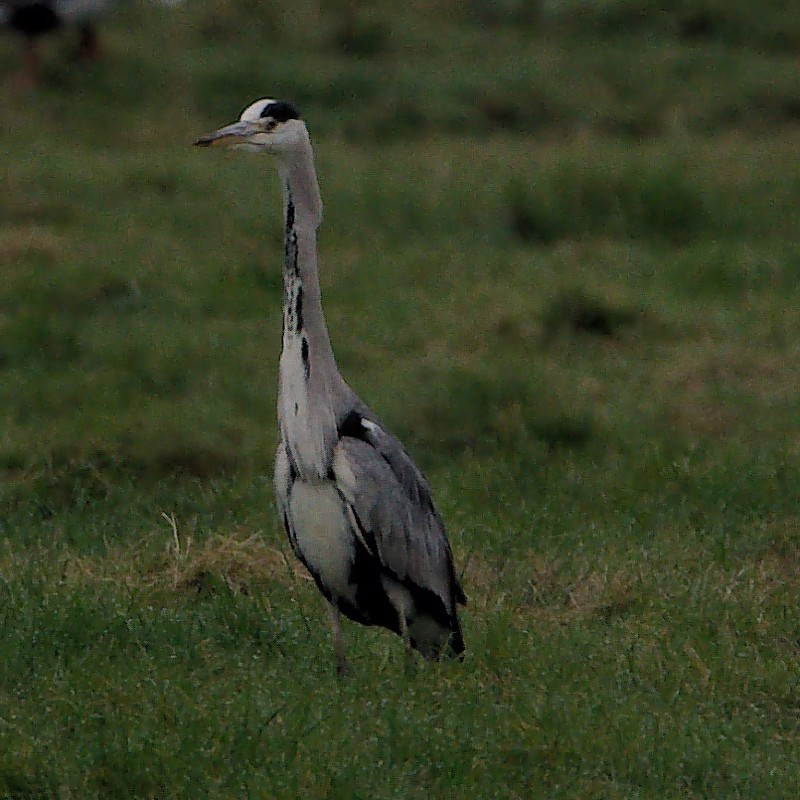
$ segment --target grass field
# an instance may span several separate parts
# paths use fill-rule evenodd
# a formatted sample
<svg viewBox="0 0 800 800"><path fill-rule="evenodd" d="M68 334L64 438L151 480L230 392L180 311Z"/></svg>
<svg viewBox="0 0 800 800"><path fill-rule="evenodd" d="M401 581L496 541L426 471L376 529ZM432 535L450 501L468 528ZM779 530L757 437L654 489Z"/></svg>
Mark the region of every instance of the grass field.
<svg viewBox="0 0 800 800"><path fill-rule="evenodd" d="M102 24L104 58L84 68L70 62L67 33L46 43L41 87L28 95L4 84L0 106L0 472L0 798L36 798L795 798L800 780L800 424L800 174L800 10L779 2L677 2L671 9L623 0L388 4L209 2L165 8L142 1L121 6ZM195 150L189 144L262 95L296 100L314 136L325 210L321 257L325 306L339 365L349 382L406 443L432 482L470 602L463 616L468 653L464 664L406 664L400 640L383 631L346 627L353 674L338 680L322 600L292 556L276 518L271 481L281 297L281 230L278 185L269 159ZM9 76L18 64L14 39L4 36L0 67Z"/></svg>

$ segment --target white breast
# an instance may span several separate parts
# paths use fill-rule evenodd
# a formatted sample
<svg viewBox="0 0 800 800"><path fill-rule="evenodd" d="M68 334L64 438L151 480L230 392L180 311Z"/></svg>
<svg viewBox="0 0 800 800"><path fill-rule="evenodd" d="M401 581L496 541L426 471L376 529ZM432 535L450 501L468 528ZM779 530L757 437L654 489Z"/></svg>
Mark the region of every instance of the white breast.
<svg viewBox="0 0 800 800"><path fill-rule="evenodd" d="M292 487L288 504L292 527L298 546L310 568L318 575L321 581L334 596L343 597L354 603L355 586L349 583L350 570L354 557L354 542L342 500L330 482L312 483L297 479Z"/></svg>

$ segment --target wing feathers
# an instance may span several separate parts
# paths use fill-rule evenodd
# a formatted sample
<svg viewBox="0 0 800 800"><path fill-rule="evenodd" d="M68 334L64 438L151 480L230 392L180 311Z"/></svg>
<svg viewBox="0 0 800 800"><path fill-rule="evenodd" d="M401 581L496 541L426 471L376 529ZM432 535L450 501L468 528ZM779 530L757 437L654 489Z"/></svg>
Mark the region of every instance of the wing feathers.
<svg viewBox="0 0 800 800"><path fill-rule="evenodd" d="M360 523L367 548L376 552L381 564L401 580L410 580L420 587L434 592L444 604L449 614L455 614L455 604L466 600L454 572L451 553L441 520L433 505L429 488L422 474L397 440L382 429L378 423L352 411L339 427L340 439L334 453L333 470L338 486ZM369 538L363 532L369 530Z"/></svg>

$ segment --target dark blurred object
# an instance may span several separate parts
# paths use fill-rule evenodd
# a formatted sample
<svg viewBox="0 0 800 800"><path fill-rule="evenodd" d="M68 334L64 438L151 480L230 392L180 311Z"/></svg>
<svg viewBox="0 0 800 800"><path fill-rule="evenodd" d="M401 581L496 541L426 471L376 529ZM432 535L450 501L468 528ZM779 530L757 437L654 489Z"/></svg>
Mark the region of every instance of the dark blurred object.
<svg viewBox="0 0 800 800"><path fill-rule="evenodd" d="M34 87L38 82L40 71L40 62L38 50L38 41L44 35L65 26L77 27L79 37L77 55L80 60L92 61L99 55L99 43L94 21L110 5L110 0L3 0L0 4L0 23L23 36L25 43L22 68L18 80L23 87Z"/></svg>

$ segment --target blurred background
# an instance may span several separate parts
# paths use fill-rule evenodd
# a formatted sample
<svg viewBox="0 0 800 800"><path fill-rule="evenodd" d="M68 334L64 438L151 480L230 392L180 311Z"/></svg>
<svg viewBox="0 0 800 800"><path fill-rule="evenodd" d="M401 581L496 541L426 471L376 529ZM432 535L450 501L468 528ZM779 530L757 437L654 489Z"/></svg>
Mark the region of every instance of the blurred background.
<svg viewBox="0 0 800 800"><path fill-rule="evenodd" d="M800 443L800 218L800 5L772 0L639 0L410 0L404 3L121 0L29 39L10 25L14 3L4 2L0 50L0 609L0 696L0 786L16 797L179 797L189 775L201 796L430 797L456 788L475 797L547 797L795 797L797 784L798 450ZM314 141L325 212L319 247L324 303L342 374L406 444L433 484L471 603L464 615L468 661L417 680L392 659L394 639L349 627L356 679L339 686L328 668L330 642L315 592L295 572L271 500L281 309L282 211L274 165L266 158L196 150L190 144L262 96L290 100L301 109Z"/></svg>
<svg viewBox="0 0 800 800"><path fill-rule="evenodd" d="M44 473L56 485L86 466L151 474L269 470L281 292L279 198L269 163L249 158L209 158L190 149L194 136L236 117L243 106L261 95L291 99L302 109L316 143L326 215L321 244L325 296L334 343L346 376L429 463L496 452L534 464L554 448L599 447L604 452L654 445L687 446L731 437L749 447L777 440L794 449L797 310L798 272L795 157L798 132L800 13L784 3L675 2L669 8L620 0L479 3L419 2L396 9L341 0L313 3L192 2L173 6L143 1L106 4L93 20L98 45L91 58L76 58L80 27L69 22L36 40L40 74L20 88L27 41L8 27L1 40L3 188L0 215L3 282L0 345L2 427L0 461L11 486Z"/></svg>

